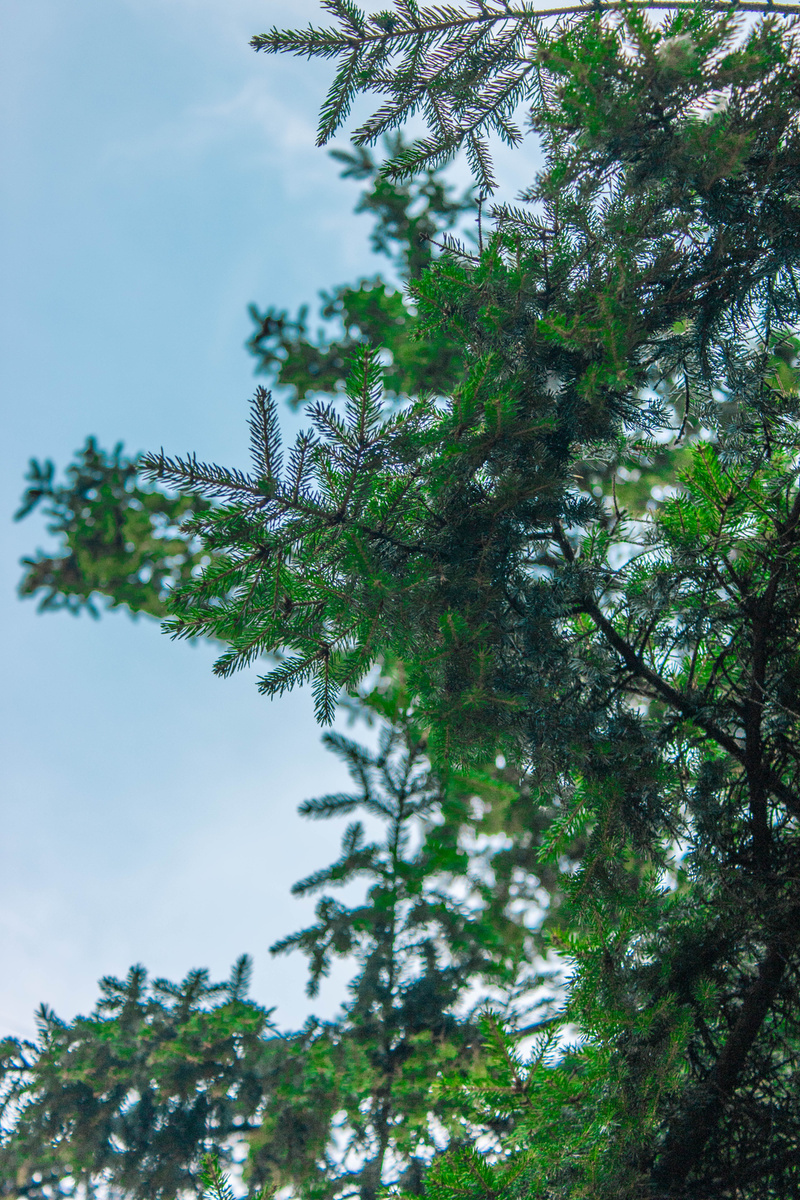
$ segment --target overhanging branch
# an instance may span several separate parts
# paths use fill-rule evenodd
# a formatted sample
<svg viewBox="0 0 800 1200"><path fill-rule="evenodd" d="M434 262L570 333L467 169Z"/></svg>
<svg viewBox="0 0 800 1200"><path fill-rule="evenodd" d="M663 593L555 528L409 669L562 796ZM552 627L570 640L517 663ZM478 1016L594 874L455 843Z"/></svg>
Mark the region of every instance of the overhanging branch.
<svg viewBox="0 0 800 1200"><path fill-rule="evenodd" d="M357 32L341 33L335 30L303 30L306 35L314 33L321 38L327 33L326 49L343 52L365 46L406 40L410 37L433 36L480 25L491 26L506 22L576 16L598 16L608 12L620 12L632 8L672 11L696 9L695 0L658 0L631 4L629 0L604 0L595 7L587 3L537 9L530 7L519 9L504 6L494 11L485 10L476 15L412 22L407 18L388 19L386 13L371 15ZM299 32L274 29L268 33L254 36L249 44L255 51L308 53L307 37L301 38ZM742 0L738 3L712 2L705 5L706 9L713 12L737 11L789 16L800 15L800 4L772 3L767 0ZM435 10L431 10L431 16L438 17Z"/></svg>

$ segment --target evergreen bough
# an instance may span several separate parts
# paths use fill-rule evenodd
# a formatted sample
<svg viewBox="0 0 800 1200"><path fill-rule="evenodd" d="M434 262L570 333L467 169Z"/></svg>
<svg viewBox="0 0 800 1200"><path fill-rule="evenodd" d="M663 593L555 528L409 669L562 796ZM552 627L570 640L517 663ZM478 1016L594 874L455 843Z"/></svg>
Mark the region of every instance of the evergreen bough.
<svg viewBox="0 0 800 1200"><path fill-rule="evenodd" d="M465 345L465 370L447 396L422 396L388 417L382 409L379 346L355 354L344 407L318 404L282 471L269 396L255 400L253 471L247 475L155 454L145 461L153 476L212 495L219 505L189 525L215 555L215 566L182 592L170 627L177 636L213 635L229 645L216 667L223 675L268 650L285 656L260 684L268 694L310 680L321 719L329 719L340 688L354 688L382 653L400 656L436 753L454 761L484 760L497 750L529 767L542 800L560 806L550 852L582 832L588 849L569 886L571 921L560 937L576 968L565 1016L581 1033L572 1048L543 1052L525 1069L513 1140L498 1161L456 1154L429 1185L443 1195L658 1196L787 1195L797 1188L798 747L798 401L800 78L794 24L773 12L746 26L730 6L676 6L657 22L635 3L566 18L554 27L523 6L476 4L466 11L402 4L370 18L343 0L330 0L337 28L257 37L257 48L339 58L341 65L321 118L320 141L337 131L359 91L379 92L382 104L354 135L367 143L422 111L430 134L387 164L387 178L440 161L465 146L482 188L493 188L485 132L518 142L512 110L524 100L546 161L518 205L496 204L476 253L451 245L409 288L423 337L443 333ZM650 507L623 506L615 483L647 472L665 449L674 465Z"/></svg>

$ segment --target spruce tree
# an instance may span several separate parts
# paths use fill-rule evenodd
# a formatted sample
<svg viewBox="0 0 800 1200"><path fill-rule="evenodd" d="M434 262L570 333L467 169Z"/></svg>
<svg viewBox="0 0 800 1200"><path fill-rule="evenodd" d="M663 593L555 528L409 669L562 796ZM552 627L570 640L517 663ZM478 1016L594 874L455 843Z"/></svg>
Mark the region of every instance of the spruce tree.
<svg viewBox="0 0 800 1200"><path fill-rule="evenodd" d="M228 1145L253 1128L263 1095L262 1060L276 1039L270 1013L247 997L250 963L245 956L236 963L227 983L213 984L204 970L194 970L180 984L161 979L150 981L141 965L133 967L124 980L108 977L100 981L100 998L92 1014L64 1023L45 1005L37 1014L38 1036L34 1042L10 1038L0 1043L0 1195L34 1200L83 1194L153 1200L198 1192L203 1153L213 1150L227 1157Z"/></svg>
<svg viewBox="0 0 800 1200"><path fill-rule="evenodd" d="M461 1114L451 1100L430 1105L443 1070L467 1079L480 1061L480 1040L475 1022L456 1011L470 986L513 982L518 965L512 939L502 939L494 923L482 916L479 885L458 896L452 878L467 879L467 862L451 824L432 824L450 805L425 756L425 741L394 701L395 722L383 726L375 752L339 734L326 734L327 746L347 764L356 789L306 802L299 811L312 819L329 819L360 811L383 827L382 840L370 840L360 820L347 825L338 860L295 885L298 896L325 891L317 905L315 924L277 942L272 952L301 951L309 960L309 995L315 995L335 956L356 961L359 968L350 986L344 1025L308 1028L307 1064L301 1075L286 1073L251 1145L252 1170L267 1169L275 1186L287 1186L296 1178L299 1158L308 1164L307 1195L327 1198L356 1193L362 1200L375 1200L383 1186L399 1184L416 1193L436 1148L462 1132ZM367 892L357 905L343 904L328 891L364 879ZM330 1126L337 1126L336 1146L331 1143Z"/></svg>
<svg viewBox="0 0 800 1200"><path fill-rule="evenodd" d="M271 398L259 391L252 411L253 467L250 473L154 454L146 461L153 476L214 498L217 506L188 525L214 555L212 567L180 593L170 625L175 636L213 635L228 644L216 667L223 675L271 650L284 658L260 683L268 695L310 681L322 721L383 653L400 656L436 754L467 763L497 752L529 767L541 799L560 808L549 852L581 832L587 845L555 943L575 966L564 1018L580 1032L573 1044L551 1040L524 1066L497 1033L496 1084L472 1090L477 1111L518 1116L503 1154L456 1153L433 1173L431 1195L668 1196L786 1196L798 1190L798 1072L797 712L798 397L800 81L792 4L745 23L732 6L676 5L654 18L634 2L569 11L554 24L511 2L428 9L399 0L392 11L367 17L346 0L328 0L338 26L256 37L255 47L342 60L321 118L321 142L339 129L359 91L378 92L382 104L354 135L365 144L422 110L430 135L394 156L387 178L433 164L465 146L481 188L494 186L486 133L519 142L513 109L526 102L546 163L517 205L496 204L477 253L451 245L408 289L420 317L419 337L446 335L463 343L465 370L447 397L424 397L386 416L378 346L357 351L343 406L317 404L284 469ZM642 507L624 506L616 480L637 483L662 459L662 476Z"/></svg>

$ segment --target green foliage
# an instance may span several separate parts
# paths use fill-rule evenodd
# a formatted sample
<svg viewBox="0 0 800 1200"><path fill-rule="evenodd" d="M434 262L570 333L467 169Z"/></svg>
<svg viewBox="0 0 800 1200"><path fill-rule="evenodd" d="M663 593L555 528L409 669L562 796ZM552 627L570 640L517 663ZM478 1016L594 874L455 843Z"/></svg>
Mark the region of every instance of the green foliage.
<svg viewBox="0 0 800 1200"><path fill-rule="evenodd" d="M317 143L323 145L342 127L359 92L374 91L388 98L378 111L354 132L355 145L373 144L382 134L397 129L421 109L431 132L428 138L404 149L397 162L403 174L446 161L464 143L479 186L491 189L493 181L486 137L491 132L513 147L523 139L513 117L518 105L532 96L537 78L536 66L527 53L529 39L539 26L532 7L525 3L516 8L504 2L474 5L474 13L465 13L453 7L420 8L415 0L398 0L393 11L367 15L347 0L323 0L323 7L339 20L338 28L272 32L254 37L250 43L256 50L343 59L321 112Z"/></svg>
<svg viewBox="0 0 800 1200"><path fill-rule="evenodd" d="M260 686L271 695L311 680L322 720L382 655L399 657L436 761L485 762L498 751L527 770L530 789L557 815L542 850L559 866L567 844L583 848L550 931L553 948L574 965L562 1034L540 1046L527 1066L495 1031L495 1084L474 1092L483 1119L507 1119L512 1095L531 1095L496 1156L462 1148L437 1164L428 1189L437 1195L660 1196L784 1196L797 1191L798 913L798 643L798 420L800 81L794 26L773 13L750 25L702 6L680 6L656 25L636 3L550 25L508 5L424 11L407 2L373 18L332 0L339 28L256 38L258 48L341 57L343 64L322 116L321 140L338 128L359 90L389 97L356 136L366 143L421 109L431 136L387 165L390 179L468 145L482 186L492 182L480 137L492 125L511 141L510 107L525 96L546 162L517 206L497 205L479 254L452 245L409 287L422 337L446 336L465 347L464 370L446 397L419 399L392 414L382 403L379 347L356 348L342 406L314 406L285 473L279 470L269 396L257 397L252 474L149 455L147 470L174 486L197 486L220 503L189 525L220 564L181 590L170 626L176 636L214 635L229 645L217 668L223 675L268 649L286 656ZM353 839L338 870L354 869L367 851Z"/></svg>
<svg viewBox="0 0 800 1200"><path fill-rule="evenodd" d="M201 1179L204 1187L204 1200L234 1200L234 1194L229 1182L225 1177L219 1165L219 1160L212 1155L208 1155L204 1163Z"/></svg>
<svg viewBox="0 0 800 1200"><path fill-rule="evenodd" d="M309 954L314 984L336 954L355 953L360 968L343 1027L310 1027L292 1047L308 1070L281 1074L256 1161L283 1187L300 1161L308 1195L375 1194L382 1183L436 1196L613 1200L783 1197L798 1194L798 1051L800 1047L800 732L796 696L800 670L800 286L800 59L791 4L745 23L732 8L680 3L654 21L644 5L626 1L547 19L503 1L427 9L397 0L393 11L366 16L347 0L327 0L338 27L256 37L255 48L339 58L341 65L321 118L320 141L335 133L363 91L383 98L355 138L367 145L421 111L430 131L418 144L395 143L372 194L408 215L398 178L437 166L465 146L482 189L492 187L486 133L517 143L513 110L524 99L545 163L517 204L495 204L475 253L453 241L407 284L415 340L454 348L448 387L386 382L382 346L366 340L386 327L385 290L373 325L311 344L302 322L267 331L266 355L303 348L295 389L307 393L315 360L334 396L314 404L284 467L274 401L260 388L253 407L251 473L153 454L143 460L151 476L210 502L183 526L210 560L172 595L169 628L176 637L212 636L227 645L215 669L223 676L269 651L280 660L259 686L269 695L309 681L321 721L381 663L402 663L404 701L376 755L334 739L359 779L359 791L308 808L320 816L363 808L387 822L383 842L351 826L336 864L302 883L305 891L367 877L369 903L349 907L324 896L314 925L282 943ZM472 969L508 988L521 963L548 949L572 972L560 1019L547 1007L531 1053L489 1016L481 1055L464 1023L436 1042ZM515 832L473 889L480 919L468 921L450 881L464 877L461 804L500 750L516 794L492 796L487 822ZM414 1148L433 1098L452 1142L422 1180ZM553 899L529 938L511 918L518 870L526 896L540 882ZM331 1124L342 1110L357 1164L325 1158ZM402 842L407 812L425 830L421 843ZM362 311L341 292L330 313ZM409 1053L396 1090L395 1049ZM392 964L412 963L409 985ZM436 197L428 212L450 221Z"/></svg>
<svg viewBox="0 0 800 1200"><path fill-rule="evenodd" d="M424 825L441 806L441 794L423 756L424 743L410 731L384 726L376 753L337 734L327 734L327 745L345 761L359 790L307 801L299 811L313 819L338 817L360 810L383 825L386 840L367 843L361 822L347 826L339 860L296 884L293 892L303 895L365 879L368 888L362 902L350 907L324 894L316 908L316 924L276 943L275 954L298 949L310 959L309 993L314 996L333 956L354 958L359 968L346 1009L352 1033L348 1039L327 1032L315 1040L310 1081L315 1104L293 1076L284 1096L285 1111L273 1106L253 1144L265 1144L265 1158L274 1160L275 1128L280 1124L296 1129L310 1109L316 1109L321 1138L315 1156L313 1139L302 1148L307 1156L323 1159L328 1124L339 1108L339 1170L329 1156L311 1194L330 1197L356 1188L362 1197L376 1194L389 1161L397 1171L419 1176L436 1145L432 1143L427 1099L443 1068L468 1065L475 1052L473 1030L458 1020L452 1010L471 979L503 977L502 946L495 945L474 904L449 895L441 869L443 857L452 873L465 874L466 856L451 844L446 855L424 835ZM274 1163L276 1186L287 1183L297 1161L295 1144L286 1164ZM418 851L411 850L414 835L424 836Z"/></svg>
<svg viewBox="0 0 800 1200"><path fill-rule="evenodd" d="M358 703L358 710L381 721L377 750L372 751L341 735L327 735L328 747L348 764L356 790L307 801L300 809L309 819L334 819L361 810L382 835L368 843L358 825L346 830L340 859L296 885L296 895L365 881L364 899L349 905L323 894L314 925L280 941L272 952L299 950L309 958L309 992L314 995L334 956L354 966L349 999L335 1021L310 1020L300 1032L278 1032L268 1012L246 997L250 962L240 959L228 984L211 984L205 971L192 971L181 984L148 980L142 967L134 967L126 980L101 980L101 998L91 1016L64 1023L46 1008L39 1013L40 1036L35 1043L6 1039L0 1057L0 1194L37 1200L70 1195L79 1184L92 1196L109 1193L144 1200L201 1194L225 1200L236 1146L247 1145L245 1176L254 1200L285 1187L310 1200L356 1194L367 1200L388 1184L419 1193L431 1160L468 1131L452 1081L463 1084L481 1073L482 1052L474 1011L488 990L506 1000L506 1016L526 1011L519 987L537 973L528 963L546 925L536 918L543 881L526 871L536 851L479 841L482 820L473 813L476 795L507 808L523 801L519 789L490 771L481 777L444 777L430 765L399 674L383 674L375 691ZM514 881L514 894L490 886L494 874ZM559 986L542 971L551 1005Z"/></svg>
<svg viewBox="0 0 800 1200"><path fill-rule="evenodd" d="M54 464L31 461L27 489L16 517L21 520L41 505L51 533L59 539L57 551L24 559L20 596L39 596L40 609L99 614L98 601L161 618L167 614L166 596L195 573L204 555L195 539L183 531L182 522L193 513L206 511L209 502L190 492L173 493L147 485L141 477L139 457L125 457L121 443L109 454L91 439L66 470L66 483L56 484ZM432 340L416 337L418 321L402 291L379 276L323 294L319 336L310 337L307 305L294 318L273 306L262 312L253 304L249 310L257 327L247 346L258 362L257 368L298 401L310 393L337 392L343 387L351 353L367 344L381 345L385 385L393 398L446 393L462 369L462 348L445 334ZM421 273L431 263L440 238L475 207L469 191L459 198L436 172L426 171L401 185L387 181L368 150L335 151L331 155L344 165L343 176L368 183L355 211L373 214L372 249L390 257L400 283ZM386 143L390 151L400 151L404 144L397 136Z"/></svg>
<svg viewBox="0 0 800 1200"><path fill-rule="evenodd" d="M428 762L424 735L415 724L401 680L386 675L365 703L392 723L382 723L378 746L373 752L338 734L326 734L327 745L346 763L356 787L352 793L337 793L304 803L300 811L311 819L329 819L359 812L382 825L383 839L368 841L361 821L346 828L339 860L295 885L295 894L303 895L364 880L367 892L359 903L349 906L324 893L317 906L315 924L275 944L274 954L298 949L309 958L309 994L314 995L334 956L357 963L342 1026L310 1024L296 1052L303 1069L288 1069L275 1084L275 1096L251 1142L252 1172L264 1172L275 1189L290 1185L304 1162L304 1196L324 1198L354 1194L369 1200L389 1185L419 1194L430 1163L447 1143L458 1144L468 1131L453 1080L462 1084L482 1072L477 1025L464 1004L471 991L474 1006L490 987L513 1008L515 990L537 939L524 923L534 910L534 880L528 878L529 894L519 887L515 912L499 903L489 882L494 858L490 851L475 852L469 803L477 792L516 800L516 789L495 779L443 778ZM330 1126L336 1126L335 1147L330 1140Z"/></svg>
<svg viewBox="0 0 800 1200"><path fill-rule="evenodd" d="M205 971L192 971L180 985L162 979L149 982L143 967L133 967L125 980L101 979L101 997L91 1015L66 1024L44 1006L38 1014L39 1035L35 1043L8 1039L1 1045L3 1138L0 1144L0 1195L35 1199L72 1195L82 1185L90 1196L100 1195L103 1183L112 1184L112 1194L139 1200L167 1200L198 1189L200 1161L209 1149L225 1155L228 1142L250 1129L263 1095L261 1060L275 1040L269 1012L246 997L250 963L242 957L225 984L211 984Z"/></svg>
<svg viewBox="0 0 800 1200"><path fill-rule="evenodd" d="M205 1159L201 1175L201 1181L204 1187L203 1200L235 1200L235 1194L227 1178L221 1168L219 1158L210 1153ZM255 1195L253 1200L271 1200L273 1192L266 1186Z"/></svg>
<svg viewBox="0 0 800 1200"><path fill-rule="evenodd" d="M140 479L138 461L125 457L121 443L110 454L98 448L94 439L90 437L74 462L66 468L66 483L56 483L54 463L31 460L28 475L29 484L15 519L22 519L41 506L48 521L47 531L61 539L58 553L23 559L26 570L19 588L21 596L40 595L39 611L63 609L76 615L84 610L97 617L97 596L105 596L109 607L124 606L133 614L141 612L160 617L166 612L166 597L175 587L189 579L203 560L199 547L180 533L181 522L192 512L204 511L209 504L197 495L170 496L145 485Z"/></svg>
<svg viewBox="0 0 800 1200"><path fill-rule="evenodd" d="M574 21L578 6L549 6L540 14L528 0L475 0L464 10L450 5L422 6L415 0L394 0L393 10L368 14L348 0L322 0L322 6L339 22L336 27L269 31L250 40L255 50L340 60L340 65L320 114L318 145L325 145L346 123L354 101L362 92L387 97L376 111L353 132L356 146L373 145L381 136L399 128L421 110L429 133L396 155L388 173L399 177L446 162L459 148L465 148L479 186L489 192L495 188L488 138L492 134L513 148L523 141L516 110L528 102L538 110L552 103L551 83L542 69L542 49L547 51L553 38L552 16L566 18L561 27L584 38L587 22ZM670 91L687 76L703 81L703 58L679 42L671 44L660 65L660 90ZM638 32L646 28L642 14L651 6L632 0L600 4L598 0L589 37L596 37L602 12L621 12ZM708 23L703 5L678 1L669 7L679 14L666 34L680 37ZM595 93L607 82L596 69L601 61L579 54L579 64ZM775 5L768 0L746 5L752 11L800 14L798 4Z"/></svg>
<svg viewBox="0 0 800 1200"><path fill-rule="evenodd" d="M291 387L295 404L317 392L335 393L343 387L352 353L365 343L381 347L385 388L392 397L447 393L462 369L462 347L445 334L435 339L416 337L417 323L413 309L403 292L378 276L351 286L340 287L322 295L320 317L324 323L316 339L310 336L307 305L301 308L295 320L274 307L261 312L253 304L249 310L257 327L247 347L258 360L258 370L271 375L277 385ZM426 171L402 184L388 180L369 151L362 147L352 152L334 150L331 155L345 166L341 176L369 182L356 207L356 213L371 213L375 219L371 240L373 250L390 258L401 284L419 277L432 261L437 247L461 217L474 211L476 205L469 191L457 199L452 188L434 171ZM389 155L402 152L404 144L400 136L386 140Z"/></svg>
<svg viewBox="0 0 800 1200"><path fill-rule="evenodd" d="M547 49L556 82L581 55L598 60L591 88L561 83L561 91L583 97L579 107L534 110L548 150L547 164L528 196L532 211L499 209L496 230L479 257L451 250L410 286L423 330L438 338L443 329L469 347L469 366L445 406L422 399L388 422L381 421L378 352L356 352L345 418L320 404L309 411L316 429L298 440L287 477L263 470L256 445L255 473L249 481L194 464L149 456L148 470L177 487L198 486L228 500L236 534L227 536L225 508L189 525L216 553L231 545L233 555L182 594L184 610L171 627L180 636L210 633L231 643L218 668L224 673L265 650L285 646L294 653L262 685L269 694L313 678L320 714L329 716L337 689L352 686L386 647L405 659L437 730L485 759L497 728L516 736L517 694L537 685L516 680L501 649L519 636L531 559L546 560L554 521L585 525L597 507L571 486L576 457L607 454L634 432L653 433L671 420L670 381L683 374L696 393L697 416L718 424L711 387L736 389L758 360L736 362L734 347L771 304L787 319L797 306L789 271L800 253L791 181L798 150L791 105L792 43L779 38L773 21L751 31L746 51L729 49L737 35L731 19L694 19L707 70L672 81L672 110L647 133L663 106L661 77L652 64L657 33L631 19L627 30L639 55L633 58L619 31L588 20ZM728 138L740 151L721 179L692 179L686 169L696 136L682 112L711 104L722 84L728 89ZM575 112L593 114L608 109L606 140L577 126ZM626 93L607 86L612 62L634 82ZM257 421L274 422L266 395L260 394ZM738 244L736 257L722 253L731 238ZM541 599L554 589L537 586Z"/></svg>

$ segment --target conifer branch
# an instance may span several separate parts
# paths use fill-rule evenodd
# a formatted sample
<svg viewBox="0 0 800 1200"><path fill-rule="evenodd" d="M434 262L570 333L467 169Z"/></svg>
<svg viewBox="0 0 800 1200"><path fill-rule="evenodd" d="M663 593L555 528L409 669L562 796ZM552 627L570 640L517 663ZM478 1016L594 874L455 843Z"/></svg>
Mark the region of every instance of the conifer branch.
<svg viewBox="0 0 800 1200"><path fill-rule="evenodd" d="M682 693L646 663L638 649L624 639L612 622L593 599L584 597L579 610L590 616L609 644L619 655L635 679L644 680L652 689L652 698L659 698L687 718L746 769L750 766L752 776L753 765L748 753L747 741L743 744L707 715L708 705ZM758 785L766 787L787 805L788 810L800 818L800 799L775 772L759 762L757 769ZM567 562L576 563L575 553L559 522L555 522L553 527L555 537Z"/></svg>
<svg viewBox="0 0 800 1200"><path fill-rule="evenodd" d="M275 27L268 33L254 36L249 43L253 49L270 53L287 52L305 56L324 53L330 55L372 43L397 43L405 50L405 40L411 37L450 35L456 30L515 21L525 21L574 16L597 17L597 10L587 3L541 8L528 5L490 9L484 4L474 16L455 9L421 9L411 18L395 0L400 16L387 21L383 14L367 16L357 29L345 19L342 31L335 29L280 30ZM634 9L664 11L694 10L694 0L602 0L602 13ZM735 11L758 13L768 15L800 15L800 5L770 0L737 0ZM725 0L712 0L703 6L707 11L725 13L731 12L731 4Z"/></svg>
<svg viewBox="0 0 800 1200"><path fill-rule="evenodd" d="M694 1169L722 1113L725 1104L735 1088L761 1028L773 1004L787 968L788 945L782 941L769 947L759 967L757 977L746 992L733 1027L711 1071L700 1087L700 1096L691 1098L684 1115L668 1132L653 1173L654 1183L665 1188L667 1195L686 1181Z"/></svg>

